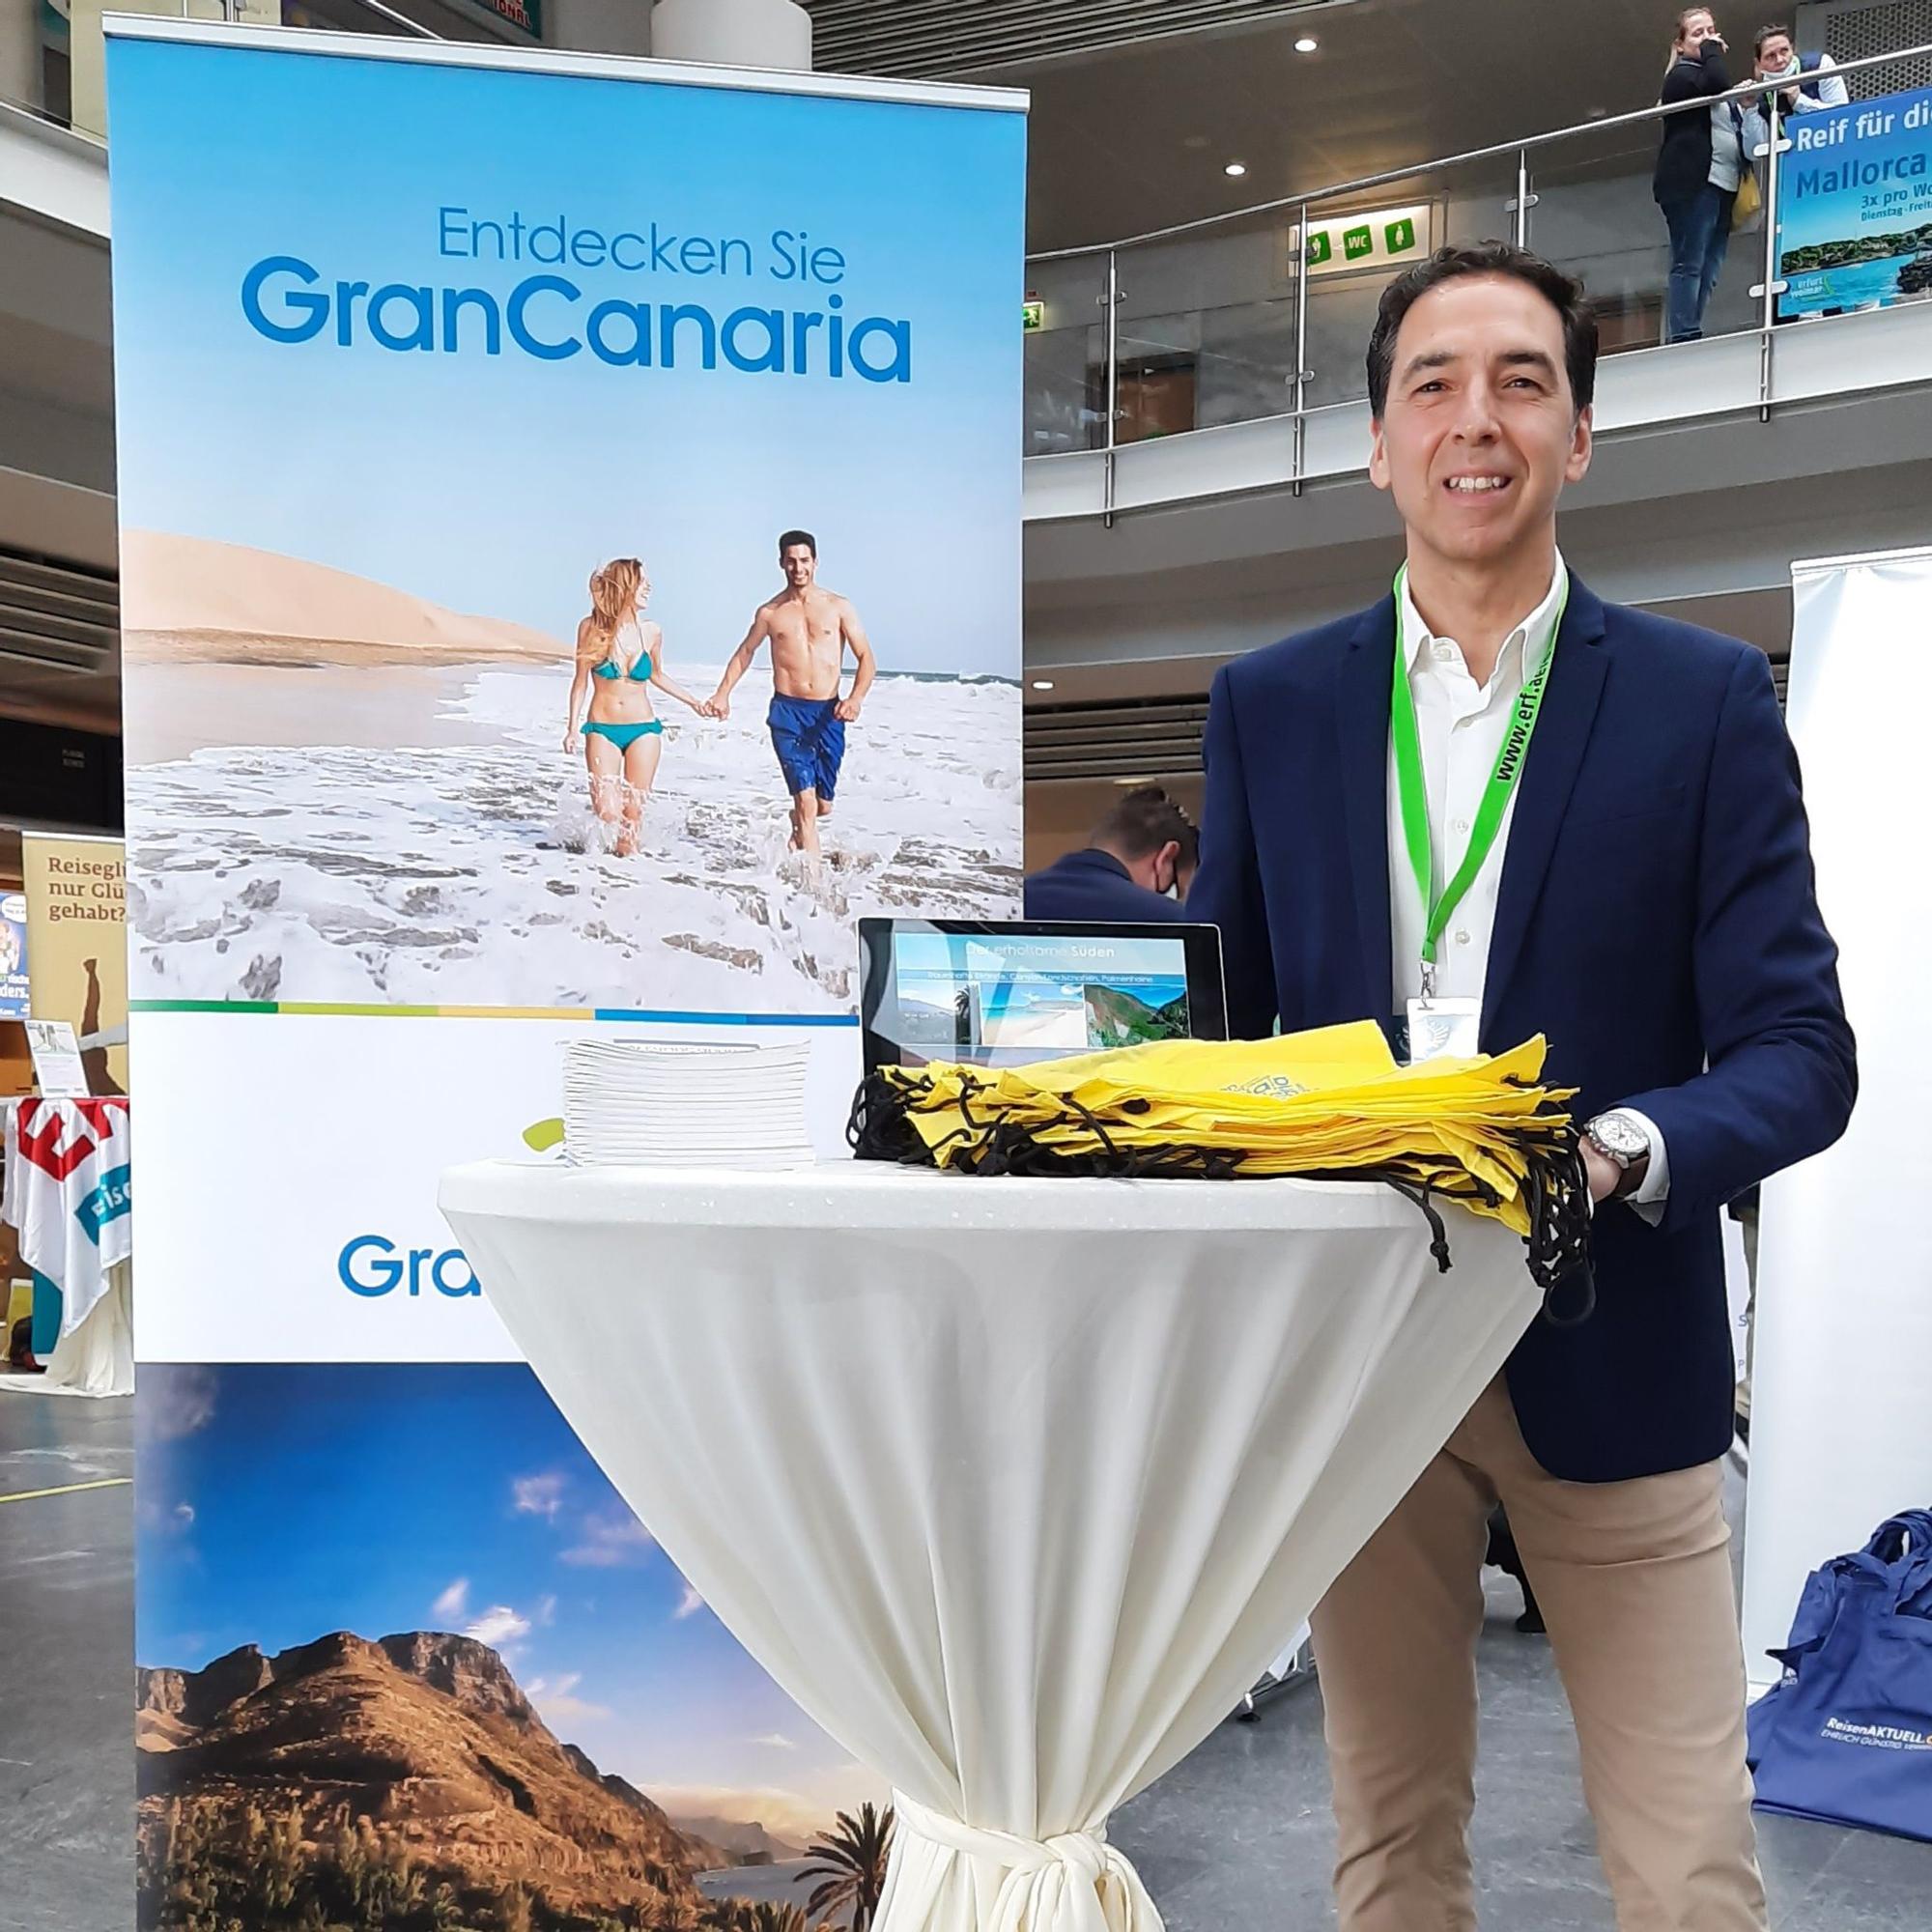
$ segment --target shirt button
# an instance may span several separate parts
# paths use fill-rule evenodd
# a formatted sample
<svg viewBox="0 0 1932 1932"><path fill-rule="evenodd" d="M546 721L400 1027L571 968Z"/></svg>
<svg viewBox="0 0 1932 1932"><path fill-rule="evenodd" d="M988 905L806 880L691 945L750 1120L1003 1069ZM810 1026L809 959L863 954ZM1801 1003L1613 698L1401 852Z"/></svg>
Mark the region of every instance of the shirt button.
<svg viewBox="0 0 1932 1932"><path fill-rule="evenodd" d="M1467 946L1470 942L1470 935L1466 930L1458 932L1455 936L1456 943L1461 946Z"/></svg>
<svg viewBox="0 0 1932 1932"><path fill-rule="evenodd" d="M1433 654L1437 662L1448 664L1457 655L1456 648L1451 642L1436 642L1433 648Z"/></svg>
<svg viewBox="0 0 1932 1932"><path fill-rule="evenodd" d="M1457 818L1453 824L1453 830L1459 833L1466 833L1469 829L1469 822L1463 818Z"/></svg>

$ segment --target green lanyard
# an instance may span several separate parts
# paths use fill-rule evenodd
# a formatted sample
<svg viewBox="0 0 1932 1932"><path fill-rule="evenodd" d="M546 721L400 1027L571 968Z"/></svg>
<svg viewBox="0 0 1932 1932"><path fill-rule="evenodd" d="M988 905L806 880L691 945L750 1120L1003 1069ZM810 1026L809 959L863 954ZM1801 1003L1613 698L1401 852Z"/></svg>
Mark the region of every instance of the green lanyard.
<svg viewBox="0 0 1932 1932"><path fill-rule="evenodd" d="M1406 565L1395 578L1397 630L1391 707L1392 740L1406 844L1425 915L1422 952L1424 998L1433 996L1437 941L1492 848L1521 770L1538 717L1569 595L1569 579L1565 573L1548 644L1536 668L1523 684L1473 822L1468 847L1459 867L1438 895L1433 896L1435 871L1427 795L1413 696L1409 683L1402 615L1406 597Z"/></svg>

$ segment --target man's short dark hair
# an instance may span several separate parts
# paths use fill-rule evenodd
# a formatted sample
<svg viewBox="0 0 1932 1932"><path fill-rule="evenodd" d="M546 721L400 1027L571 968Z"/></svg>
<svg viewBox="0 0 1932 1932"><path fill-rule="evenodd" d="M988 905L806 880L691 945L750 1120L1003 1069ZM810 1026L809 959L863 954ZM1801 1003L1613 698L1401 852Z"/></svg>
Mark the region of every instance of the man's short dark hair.
<svg viewBox="0 0 1932 1932"><path fill-rule="evenodd" d="M1128 861L1140 861L1172 842L1179 845L1179 867L1191 872L1199 864L1199 832L1183 809L1158 784L1136 787L1126 792L1094 829L1091 839L1094 845L1107 847Z"/></svg>
<svg viewBox="0 0 1932 1932"><path fill-rule="evenodd" d="M779 553L781 557L791 547L802 546L808 549L813 557L817 557L817 548L815 538L810 532L801 529L792 529L784 532L779 540Z"/></svg>
<svg viewBox="0 0 1932 1932"><path fill-rule="evenodd" d="M1782 23L1771 23L1759 28L1753 43L1753 57L1761 57L1766 44L1773 39L1782 38L1791 43L1795 48L1795 36L1791 27Z"/></svg>
<svg viewBox="0 0 1932 1932"><path fill-rule="evenodd" d="M1566 369L1576 410L1580 414L1593 401L1598 347L1598 322L1585 301L1582 283L1536 255L1505 242L1492 242L1470 245L1447 245L1394 279L1383 290L1366 355L1372 415L1379 421L1384 412L1393 377L1397 336L1406 314L1425 294L1451 281L1467 276L1508 276L1526 283L1548 300L1563 324Z"/></svg>

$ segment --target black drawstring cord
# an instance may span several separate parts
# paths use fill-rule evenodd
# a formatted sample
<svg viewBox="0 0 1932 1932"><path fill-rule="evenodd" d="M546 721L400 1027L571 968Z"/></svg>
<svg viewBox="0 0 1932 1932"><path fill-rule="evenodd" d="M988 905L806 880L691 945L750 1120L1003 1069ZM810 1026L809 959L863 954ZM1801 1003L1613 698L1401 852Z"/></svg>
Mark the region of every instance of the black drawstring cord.
<svg viewBox="0 0 1932 1932"><path fill-rule="evenodd" d="M1058 1096L1065 1111L1060 1122L1015 1121L1010 1107L975 1113L974 1102L988 1092L988 1083L964 1074L956 1099L931 1111L956 1106L961 1124L928 1148L909 1118L935 1095L935 1082L918 1070L894 1067L867 1076L855 1097L846 1136L858 1158L925 1166L952 1165L978 1176L1244 1179L1244 1152L1170 1143L1150 1148L1121 1147L1093 1110L1068 1095ZM1576 1131L1559 1119L1531 1117L1519 1123L1516 1136L1524 1160L1523 1198L1531 1228L1526 1239L1528 1271L1544 1293L1543 1319L1555 1328L1576 1328L1595 1313L1597 1295L1590 1257L1592 1212L1587 1176ZM1410 1202L1430 1224L1430 1252L1441 1273L1452 1266L1451 1247L1438 1199L1500 1207L1502 1198L1492 1185L1467 1171L1441 1182L1420 1182L1393 1169L1310 1170L1282 1178L1381 1182ZM1075 1150L1046 1146L1039 1137L1042 1127L1079 1122L1098 1145ZM1559 1302L1575 1290L1576 1309L1559 1313ZM1146 1113L1146 1102L1126 1101L1122 1111Z"/></svg>

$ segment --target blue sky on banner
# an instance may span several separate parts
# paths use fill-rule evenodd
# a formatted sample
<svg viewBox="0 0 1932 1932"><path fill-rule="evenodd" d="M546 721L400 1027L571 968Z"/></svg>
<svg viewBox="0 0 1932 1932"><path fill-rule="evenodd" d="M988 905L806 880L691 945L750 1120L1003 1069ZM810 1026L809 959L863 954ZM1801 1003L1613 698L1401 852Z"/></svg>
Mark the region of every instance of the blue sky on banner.
<svg viewBox="0 0 1932 1932"><path fill-rule="evenodd" d="M469 1634L497 1650L556 1735L654 1793L739 1794L738 1814L751 1815L760 1793L796 1827L870 1788L864 1774L776 1688L696 1595L611 1488L524 1365L250 1365L220 1367L145 1364L138 1423L142 1481L137 1517L137 1662L193 1670L248 1642L270 1654L344 1629L370 1639L422 1630Z"/></svg>
<svg viewBox="0 0 1932 1932"><path fill-rule="evenodd" d="M611 554L644 555L672 654L715 663L736 641L754 604L779 586L774 539L793 524L817 532L827 584L851 594L896 668L1016 675L1024 122L1019 114L124 40L111 47L121 510L125 525L250 545L343 568L447 605L571 636L589 568ZM539 288L525 310L526 336L543 348L584 338L588 313L605 300L651 304L652 368L604 360L587 345L554 360L520 345L507 312L520 282L564 276L582 298ZM675 367L662 367L661 309L698 304L720 331L742 305L779 311L783 372L702 363L702 321L677 324ZM429 289L433 348L383 347L368 296L391 283ZM257 304L270 324L310 337L274 341L243 312L250 268L290 257L316 271L312 290L291 270L269 274ZM501 312L500 354L488 354L485 305L469 305L448 352L443 291L483 290ZM832 375L834 317L852 334L867 317L885 318ZM395 298L379 319L392 339L416 339L414 311ZM766 360L771 331L753 323L731 337L745 361ZM637 325L615 316L599 336L621 358L637 342ZM902 337L911 380L867 381L855 362L897 374ZM338 282L369 284L345 305Z"/></svg>

